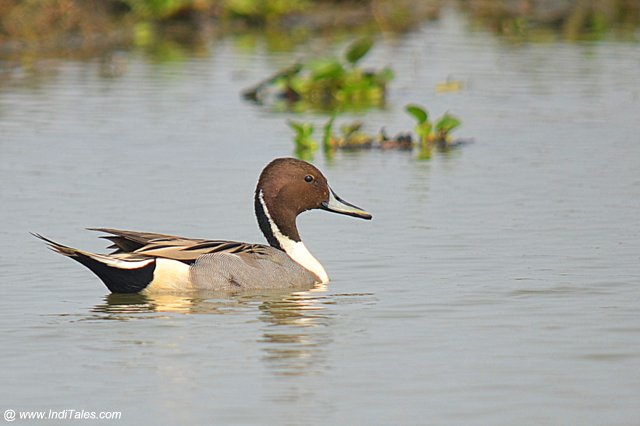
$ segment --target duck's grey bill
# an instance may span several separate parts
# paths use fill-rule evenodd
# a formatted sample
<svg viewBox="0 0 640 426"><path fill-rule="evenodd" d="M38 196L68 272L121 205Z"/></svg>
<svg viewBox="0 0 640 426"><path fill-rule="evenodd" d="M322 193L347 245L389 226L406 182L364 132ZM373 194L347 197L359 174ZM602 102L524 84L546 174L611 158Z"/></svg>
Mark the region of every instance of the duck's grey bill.
<svg viewBox="0 0 640 426"><path fill-rule="evenodd" d="M329 200L322 203L322 208L328 211L348 215L365 219L369 220L372 219L372 215L358 207L350 203L343 200L334 193L332 189L330 191Z"/></svg>

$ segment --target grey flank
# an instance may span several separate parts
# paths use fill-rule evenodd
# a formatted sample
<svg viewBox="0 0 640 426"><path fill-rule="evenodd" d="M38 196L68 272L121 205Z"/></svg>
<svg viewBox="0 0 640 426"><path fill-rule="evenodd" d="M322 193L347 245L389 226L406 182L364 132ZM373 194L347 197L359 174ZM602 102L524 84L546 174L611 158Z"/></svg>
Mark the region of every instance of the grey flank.
<svg viewBox="0 0 640 426"><path fill-rule="evenodd" d="M202 255L193 263L190 269L191 281L197 289L225 290L231 290L265 288L311 288L317 280L313 274L290 258L285 252L274 248L265 246L263 250L256 252L245 252L235 253L221 252Z"/></svg>

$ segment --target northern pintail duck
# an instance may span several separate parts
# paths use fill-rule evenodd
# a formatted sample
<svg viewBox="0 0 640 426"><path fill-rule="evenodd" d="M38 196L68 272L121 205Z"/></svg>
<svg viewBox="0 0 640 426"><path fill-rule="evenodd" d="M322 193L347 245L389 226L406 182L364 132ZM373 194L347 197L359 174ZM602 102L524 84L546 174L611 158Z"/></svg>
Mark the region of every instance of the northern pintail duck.
<svg viewBox="0 0 640 426"><path fill-rule="evenodd" d="M105 284L111 292L120 293L196 290L234 290L243 289L301 287L328 282L329 278L324 268L303 244L296 225L296 216L307 210L320 209L370 220L370 214L338 197L329 186L325 177L317 168L306 162L292 158L280 158L269 163L261 173L254 195L254 206L258 224L270 245L254 244L231 241L192 239L170 235L103 228L88 228L110 234L104 237L114 244L108 247L115 250L109 254L97 254L65 246L37 234L53 250L77 261L93 271Z"/></svg>

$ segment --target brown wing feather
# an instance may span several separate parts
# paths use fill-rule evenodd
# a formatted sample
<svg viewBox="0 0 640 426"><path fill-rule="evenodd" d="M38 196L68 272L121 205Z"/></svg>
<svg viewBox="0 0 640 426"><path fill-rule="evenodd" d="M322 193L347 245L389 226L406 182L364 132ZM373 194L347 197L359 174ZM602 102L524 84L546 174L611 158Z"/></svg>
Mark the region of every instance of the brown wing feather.
<svg viewBox="0 0 640 426"><path fill-rule="evenodd" d="M172 240L179 239L189 240L182 237L164 234L123 230L108 228L87 228L90 230L102 232L112 235L100 237L109 240L114 244L108 248L116 249L114 253L127 253L132 252L146 245L150 242L155 240L166 239Z"/></svg>
<svg viewBox="0 0 640 426"><path fill-rule="evenodd" d="M177 260L189 263L193 262L202 255L216 253L232 253L236 254L255 253L265 253L266 246L232 241L196 239L191 239L172 235L131 231L103 228L90 228L88 229L113 234L103 237L114 243L110 248L117 249L111 254L116 254L136 256L158 257Z"/></svg>
<svg viewBox="0 0 640 426"><path fill-rule="evenodd" d="M147 245L135 251L134 254L141 254L146 256L159 257L190 262L194 261L201 256L206 254L221 253L232 253L236 254L247 253L264 253L265 246L255 244L251 244L228 241L188 240L182 239L180 240L151 242Z"/></svg>

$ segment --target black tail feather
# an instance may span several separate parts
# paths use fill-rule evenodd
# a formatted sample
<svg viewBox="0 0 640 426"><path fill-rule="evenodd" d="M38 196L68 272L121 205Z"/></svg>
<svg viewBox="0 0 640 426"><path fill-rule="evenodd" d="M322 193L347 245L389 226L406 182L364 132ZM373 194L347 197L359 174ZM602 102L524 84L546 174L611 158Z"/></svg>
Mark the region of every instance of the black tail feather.
<svg viewBox="0 0 640 426"><path fill-rule="evenodd" d="M60 244L41 235L36 233L30 233L34 236L44 241L50 249L65 256L69 257L85 266L100 278L112 293L136 293L145 289L153 279L156 264L155 260L148 263L138 268L119 268L101 261L100 257L87 252Z"/></svg>
<svg viewBox="0 0 640 426"><path fill-rule="evenodd" d="M100 278L112 293L137 293L145 289L152 282L156 264L155 260L142 267L134 269L122 269L102 263L95 259L82 253L78 253L73 259L84 265Z"/></svg>

